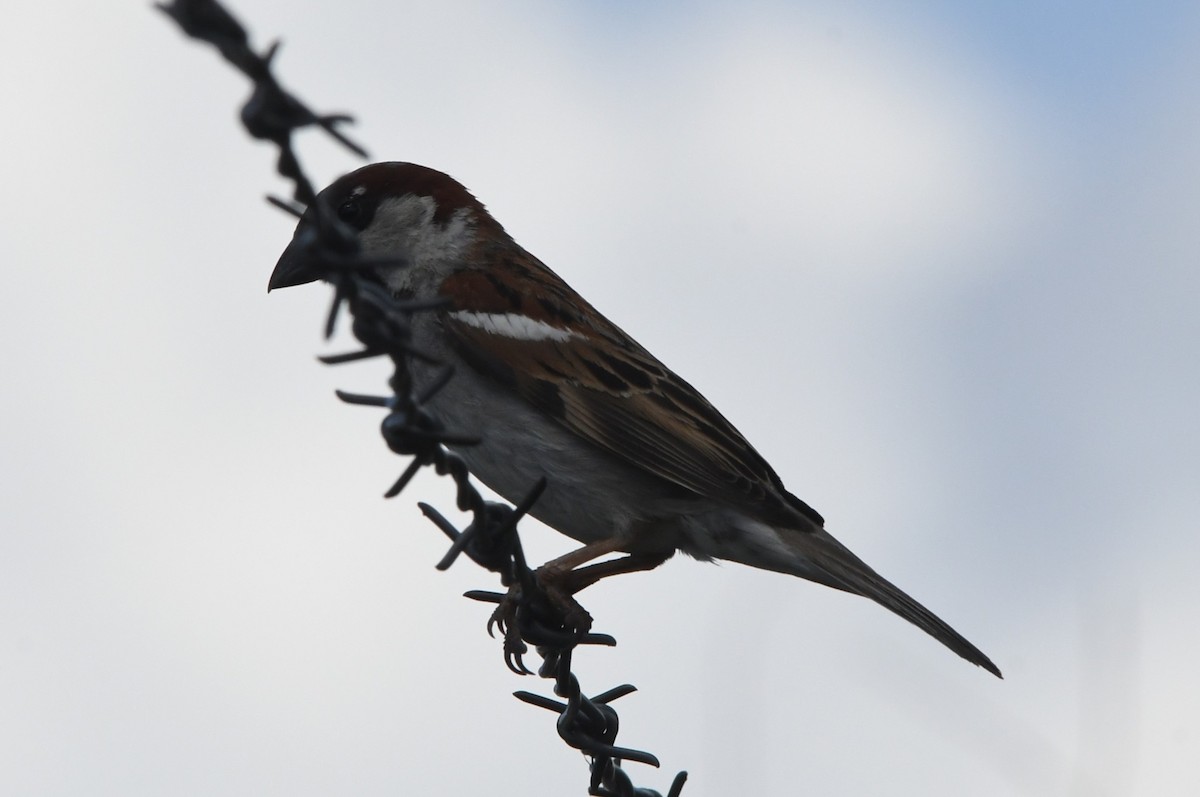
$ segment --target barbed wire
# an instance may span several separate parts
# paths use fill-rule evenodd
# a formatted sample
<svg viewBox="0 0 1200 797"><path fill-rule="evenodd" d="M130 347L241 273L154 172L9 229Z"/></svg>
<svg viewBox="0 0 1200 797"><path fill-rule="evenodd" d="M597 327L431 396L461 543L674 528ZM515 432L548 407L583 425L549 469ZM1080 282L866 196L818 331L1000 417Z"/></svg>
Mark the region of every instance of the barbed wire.
<svg viewBox="0 0 1200 797"><path fill-rule="evenodd" d="M343 306L352 317L351 330L363 349L319 358L331 365L384 356L392 362L388 396L336 393L346 403L388 409L380 430L391 451L413 459L384 496L396 497L422 468L429 467L455 481L457 509L471 514L472 521L461 531L429 504L419 503L421 510L452 542L437 568L445 571L462 554L498 575L507 592L471 591L465 597L498 605L487 627L498 626L504 637L504 662L515 674L532 674L523 661L531 644L543 661L536 674L553 681L556 700L520 690L514 694L522 701L557 713L557 731L564 742L590 757L589 795L604 797L662 797L658 791L635 787L620 763L633 761L659 767L659 760L650 753L615 745L619 724L612 702L636 690L631 684L621 685L589 699L571 670L572 655L578 645L615 645L615 639L569 622L558 604L542 589L527 562L516 527L544 490L546 480L539 481L516 507L485 500L473 484L464 461L445 446L473 443L470 436L445 427L425 406L453 377L453 369L412 346L410 316L439 309L444 302L400 301L376 283L361 277L363 271L386 263L360 254L355 232L338 221L335 214L319 200L291 145L294 131L316 125L360 157L368 153L337 129L353 119L345 114L317 114L280 86L271 69L280 42L272 43L262 56L252 50L246 30L217 0L174 0L156 5L189 36L213 44L223 57L252 81L253 91L241 110L241 121L252 136L272 142L279 148L277 171L293 183L293 202L267 197L280 209L310 218L300 243L335 289L325 328L326 339L333 335ZM408 370L413 358L441 367L440 378L418 393ZM673 780L667 797L678 797L688 776L681 770Z"/></svg>

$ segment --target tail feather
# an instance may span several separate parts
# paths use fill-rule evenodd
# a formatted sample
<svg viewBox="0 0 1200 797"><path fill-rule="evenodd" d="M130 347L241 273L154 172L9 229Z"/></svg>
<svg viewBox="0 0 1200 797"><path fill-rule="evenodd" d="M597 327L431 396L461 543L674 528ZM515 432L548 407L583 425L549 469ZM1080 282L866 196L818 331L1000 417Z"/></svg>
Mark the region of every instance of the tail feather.
<svg viewBox="0 0 1200 797"><path fill-rule="evenodd" d="M788 572L838 589L869 598L920 628L963 658L1002 678L1000 670L985 654L933 613L876 572L823 529L793 533L783 532L787 541L799 555L800 562Z"/></svg>

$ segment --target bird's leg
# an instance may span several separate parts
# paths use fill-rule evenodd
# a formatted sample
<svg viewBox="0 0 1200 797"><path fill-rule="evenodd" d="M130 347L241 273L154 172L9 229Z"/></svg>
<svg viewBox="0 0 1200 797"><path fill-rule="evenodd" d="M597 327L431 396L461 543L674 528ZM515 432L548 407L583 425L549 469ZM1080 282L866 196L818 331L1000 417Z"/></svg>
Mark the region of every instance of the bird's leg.
<svg viewBox="0 0 1200 797"><path fill-rule="evenodd" d="M561 588L569 595L573 595L603 579L615 575L652 570L662 564L673 555L673 551L663 553L637 553L629 554L621 558L560 571L546 571L560 562L562 558L550 562L538 569L537 573L542 586L546 587L545 580L560 578L565 582Z"/></svg>
<svg viewBox="0 0 1200 797"><path fill-rule="evenodd" d="M572 596L602 579L618 574L652 570L667 560L674 553L633 553L617 559L588 565L587 563L601 556L621 550L627 541L622 537L614 537L592 543L549 562L538 568L535 574L539 585L554 607L562 613L565 625L581 636L591 629L592 617Z"/></svg>
<svg viewBox="0 0 1200 797"><path fill-rule="evenodd" d="M564 627L580 637L589 632L593 619L574 598L574 594L612 575L650 570L660 565L672 555L673 551L662 553L635 553L613 560L592 564L586 564L599 557L621 550L628 543L625 537L614 537L591 543L544 564L535 571L536 584L554 611L560 616ZM515 583L493 614L489 626L496 623L505 634L506 655L523 651L516 615L518 606L526 597L521 595L520 585Z"/></svg>
<svg viewBox="0 0 1200 797"><path fill-rule="evenodd" d="M561 583L574 569L596 558L618 550L623 540L615 537L588 544L542 565L533 574L534 590L523 590L522 578L514 582L499 603L488 622L489 635L494 624L504 634L505 659L516 673L528 672L520 660L527 648L523 638L531 631L530 620L546 612L537 610L536 600L540 597L546 598L539 603L543 609L548 608L555 624L561 619L562 625L580 638L590 630L592 618L571 596L572 591L565 590ZM523 609L526 620L524 629L518 619L518 615Z"/></svg>
<svg viewBox="0 0 1200 797"><path fill-rule="evenodd" d="M533 574L537 586L557 612L563 615L564 624L574 629L581 635L587 633L591 626L592 619L571 596L575 590L565 587L563 583L575 569L598 557L617 551L623 542L622 538L614 537L591 543L548 562L537 569ZM497 607L489 622L489 630L494 623L505 633L506 647L519 647L521 634L516 622L518 604L534 599L532 595L523 595L519 580L511 586L508 593Z"/></svg>

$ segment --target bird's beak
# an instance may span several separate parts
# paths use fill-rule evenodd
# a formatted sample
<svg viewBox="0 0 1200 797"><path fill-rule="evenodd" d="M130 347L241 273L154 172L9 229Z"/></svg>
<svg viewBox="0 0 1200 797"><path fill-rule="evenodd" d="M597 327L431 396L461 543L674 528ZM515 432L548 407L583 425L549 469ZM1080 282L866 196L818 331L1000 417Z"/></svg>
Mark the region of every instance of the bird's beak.
<svg viewBox="0 0 1200 797"><path fill-rule="evenodd" d="M281 255L269 279L268 291L305 284L317 280L322 276L310 249L314 236L301 231L293 239Z"/></svg>

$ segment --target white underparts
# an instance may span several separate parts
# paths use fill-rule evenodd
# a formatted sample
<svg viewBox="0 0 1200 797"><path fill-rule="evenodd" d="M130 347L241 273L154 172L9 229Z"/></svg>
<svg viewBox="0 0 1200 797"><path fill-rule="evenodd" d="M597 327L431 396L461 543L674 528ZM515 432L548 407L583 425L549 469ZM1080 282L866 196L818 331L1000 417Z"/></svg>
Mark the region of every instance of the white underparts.
<svg viewBox="0 0 1200 797"><path fill-rule="evenodd" d="M579 335L571 330L553 326L543 321L535 320L523 315L502 313L484 313L465 311L450 312L451 317L462 323L489 333L517 340L534 341L549 341L564 342Z"/></svg>

